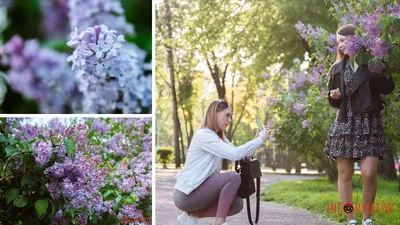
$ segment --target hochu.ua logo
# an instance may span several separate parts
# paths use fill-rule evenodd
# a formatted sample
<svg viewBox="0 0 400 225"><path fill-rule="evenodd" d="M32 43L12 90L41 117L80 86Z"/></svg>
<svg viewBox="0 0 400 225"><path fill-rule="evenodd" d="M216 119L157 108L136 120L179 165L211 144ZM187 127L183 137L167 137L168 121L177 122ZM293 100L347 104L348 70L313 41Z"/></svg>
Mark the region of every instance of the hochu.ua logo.
<svg viewBox="0 0 400 225"><path fill-rule="evenodd" d="M379 213L380 214L392 214L394 210L395 206L395 204L394 203L390 203L382 202L383 203L362 204L357 203L351 204L352 203L347 203L343 205L342 203L329 203L327 206L327 212L330 214L335 213L339 214L344 213L348 214L349 213L358 213L369 212L375 214Z"/></svg>

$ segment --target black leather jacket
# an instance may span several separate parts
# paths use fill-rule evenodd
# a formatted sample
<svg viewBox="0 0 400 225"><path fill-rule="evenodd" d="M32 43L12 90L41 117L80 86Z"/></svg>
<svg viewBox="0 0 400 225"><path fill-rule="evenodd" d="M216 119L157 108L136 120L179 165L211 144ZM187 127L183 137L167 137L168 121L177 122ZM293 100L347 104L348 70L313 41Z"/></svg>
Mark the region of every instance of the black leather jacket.
<svg viewBox="0 0 400 225"><path fill-rule="evenodd" d="M385 75L370 72L366 62L363 62L357 69L354 74L352 86L351 101L353 112L356 114L360 114L372 111L381 111L383 108L384 102L382 101L381 94L388 95L394 90L394 83L391 75L388 79ZM344 79L343 81L345 67L348 57L346 56L339 62L333 66L329 72L328 91L328 100L331 106L339 109L341 114L345 116L341 117L346 121L346 107L347 97L344 90ZM332 99L330 96L329 91L337 88L339 88L341 95L341 99Z"/></svg>

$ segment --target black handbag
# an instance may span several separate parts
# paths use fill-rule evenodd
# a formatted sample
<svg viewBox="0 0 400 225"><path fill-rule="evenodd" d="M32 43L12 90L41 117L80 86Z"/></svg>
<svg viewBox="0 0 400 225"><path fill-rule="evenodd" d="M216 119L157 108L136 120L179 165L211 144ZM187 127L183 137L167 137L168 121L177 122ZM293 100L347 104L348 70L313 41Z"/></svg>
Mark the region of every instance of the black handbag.
<svg viewBox="0 0 400 225"><path fill-rule="evenodd" d="M260 197L260 179L262 175L260 165L257 159L253 159L247 160L245 159L235 162L235 171L240 174L241 180L241 184L237 192L237 195L242 198L246 198L249 223L252 225L257 224L259 219ZM251 217L250 202L250 196L255 193L256 192L257 203L256 208L256 219L254 224ZM257 188L256 190L254 179L256 179Z"/></svg>

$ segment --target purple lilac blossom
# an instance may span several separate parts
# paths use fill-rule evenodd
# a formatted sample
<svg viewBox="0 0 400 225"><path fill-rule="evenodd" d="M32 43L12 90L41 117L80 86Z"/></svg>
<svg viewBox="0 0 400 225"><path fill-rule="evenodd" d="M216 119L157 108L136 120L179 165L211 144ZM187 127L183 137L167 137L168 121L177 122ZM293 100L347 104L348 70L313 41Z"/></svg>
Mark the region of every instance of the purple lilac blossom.
<svg viewBox="0 0 400 225"><path fill-rule="evenodd" d="M40 140L42 141L34 142L32 145L32 149L34 153L35 159L36 162L41 165L45 165L49 162L51 157L52 157L52 142L50 141L44 141Z"/></svg>
<svg viewBox="0 0 400 225"><path fill-rule="evenodd" d="M106 134L110 131L111 127L111 125L107 124L106 121L99 118L95 118L97 119L94 119L92 124L91 127L90 127L92 131L99 132L101 134Z"/></svg>
<svg viewBox="0 0 400 225"><path fill-rule="evenodd" d="M307 41L310 39L318 39L323 35L324 31L324 30L319 27L317 27L314 29L311 24L304 25L301 21L298 21L298 22L295 26L298 31L300 32L300 36Z"/></svg>
<svg viewBox="0 0 400 225"><path fill-rule="evenodd" d="M7 80L13 90L21 93L24 97L37 100L39 104L42 113L63 113L66 105L71 105L80 100L80 95L77 91L77 86L76 79L73 73L66 63L67 55L50 49L40 48L39 44L37 40L32 40L24 42L19 36L13 36L4 47L4 52L5 56L2 60L3 65L7 65L11 68L7 73Z"/></svg>
<svg viewBox="0 0 400 225"><path fill-rule="evenodd" d="M289 84L289 87L291 91L295 91L297 89L301 87L306 83L307 79L306 75L302 73L298 74L299 73L293 73L294 79L294 83Z"/></svg>
<svg viewBox="0 0 400 225"><path fill-rule="evenodd" d="M308 130L311 130L311 125L309 119L302 121L302 127L305 128L303 129L308 128Z"/></svg>
<svg viewBox="0 0 400 225"><path fill-rule="evenodd" d="M345 36L344 52L346 55L353 56L357 55L362 49L362 48L364 45L364 43L361 37L357 35L349 35Z"/></svg>
<svg viewBox="0 0 400 225"><path fill-rule="evenodd" d="M68 11L69 11L67 5L68 0L46 0L40 2L43 18L41 27L43 31L47 38L54 39L60 38L63 39L69 34Z"/></svg>
<svg viewBox="0 0 400 225"><path fill-rule="evenodd" d="M371 54L374 56L381 57L385 57L389 56L389 48L390 48L389 44L385 42L380 39L377 39L377 40L373 42L371 50Z"/></svg>
<svg viewBox="0 0 400 225"><path fill-rule="evenodd" d="M83 92L84 97L83 102L83 112L97 112L106 113L111 112L118 108L125 113L139 113L142 107L150 107L151 103L152 81L151 76L145 76L144 71L147 67L144 62L145 58L145 52L141 50L133 44L124 44L125 41L122 35L117 36L115 30L109 30L107 26L103 25L90 28L78 34L76 29L71 35L71 39L67 44L76 48L72 55L68 57L68 61L72 61L72 69L77 72L77 77L80 83L79 90Z"/></svg>
<svg viewBox="0 0 400 225"><path fill-rule="evenodd" d="M304 104L296 103L294 104L293 105L293 112L294 112L298 115L304 115L306 113L305 106Z"/></svg>
<svg viewBox="0 0 400 225"><path fill-rule="evenodd" d="M137 204L133 204L135 205L123 205L120 209L120 213L119 211L118 217L119 219L124 218L129 218L133 220L137 220L138 222L142 220L143 220L144 216L143 215L143 211L138 209L137 208Z"/></svg>
<svg viewBox="0 0 400 225"><path fill-rule="evenodd" d="M80 32L85 30L86 28L95 26L96 25L104 24L109 27L123 34L134 34L134 27L126 21L124 13L124 9L122 8L120 0L68 0L68 6L70 10L68 15L69 17L71 30L77 29Z"/></svg>
<svg viewBox="0 0 400 225"><path fill-rule="evenodd" d="M377 63L373 63L368 66L368 69L372 72L378 73L380 74L384 71L386 67L384 63L380 62L375 62Z"/></svg>
<svg viewBox="0 0 400 225"><path fill-rule="evenodd" d="M89 209L88 214L91 215L94 213L98 214L102 212L90 210L91 209L103 209L103 199L99 191L105 184L106 174L108 173L108 169L104 168L101 169L97 168L93 161L83 156L82 152L76 152L74 160L66 159L63 163L55 162L52 166L45 169L44 174L49 177L49 182L46 186L52 197L55 200L62 198L68 200L67 207L66 205L67 210L72 208L79 209L84 207ZM83 222L85 217L81 217Z"/></svg>

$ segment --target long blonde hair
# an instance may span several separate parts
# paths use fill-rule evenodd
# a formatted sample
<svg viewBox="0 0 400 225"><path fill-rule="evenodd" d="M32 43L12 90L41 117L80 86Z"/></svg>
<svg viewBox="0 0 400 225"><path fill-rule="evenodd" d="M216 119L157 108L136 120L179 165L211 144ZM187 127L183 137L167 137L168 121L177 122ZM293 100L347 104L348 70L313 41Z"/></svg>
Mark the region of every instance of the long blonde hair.
<svg viewBox="0 0 400 225"><path fill-rule="evenodd" d="M223 130L221 130L217 132L217 112L219 112L231 106L227 103L225 99L220 99L216 100L213 100L208 107L205 115L202 120L200 124L199 129L206 128L210 129L217 133L218 137L219 136L223 141L225 136Z"/></svg>

